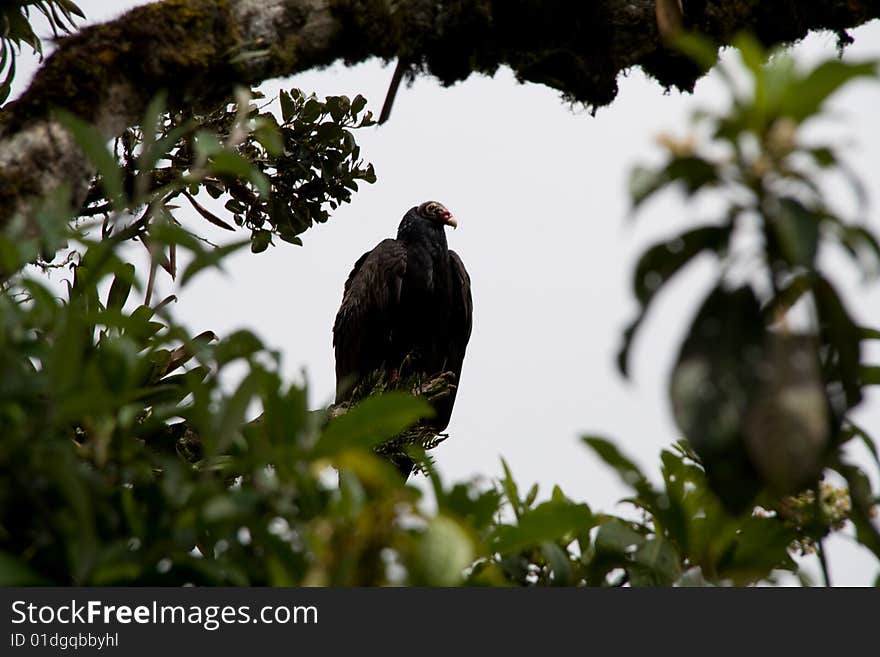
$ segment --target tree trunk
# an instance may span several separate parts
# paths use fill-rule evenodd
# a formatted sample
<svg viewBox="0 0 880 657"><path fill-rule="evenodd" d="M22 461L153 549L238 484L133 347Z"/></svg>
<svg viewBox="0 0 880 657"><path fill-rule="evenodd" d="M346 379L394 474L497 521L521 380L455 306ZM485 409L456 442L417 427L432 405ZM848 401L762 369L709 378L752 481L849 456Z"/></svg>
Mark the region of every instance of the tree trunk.
<svg viewBox="0 0 880 657"><path fill-rule="evenodd" d="M411 62L415 70L432 74L448 86L476 72L491 74L502 64L511 67L522 81L540 82L559 90L567 100L598 106L610 103L617 93L617 74L638 64L662 84L690 90L701 73L690 62L665 49L657 25L655 0L595 0L587 3L564 0L290 0L167 0L132 10L113 22L89 27L62 42L21 97L0 112L0 230L16 219L33 235L40 230L28 216L36 201L66 183L72 187L72 201L78 205L85 197L93 170L70 136L50 115L57 106L91 121L109 140L140 119L150 98L164 88L178 108L208 108L225 98L235 84L248 85L343 60L351 64L374 56ZM817 29L844 30L880 16L880 0L827 0L805 3L792 0L683 0L684 26L699 30L723 45L738 31L748 27L767 45L796 40Z"/></svg>

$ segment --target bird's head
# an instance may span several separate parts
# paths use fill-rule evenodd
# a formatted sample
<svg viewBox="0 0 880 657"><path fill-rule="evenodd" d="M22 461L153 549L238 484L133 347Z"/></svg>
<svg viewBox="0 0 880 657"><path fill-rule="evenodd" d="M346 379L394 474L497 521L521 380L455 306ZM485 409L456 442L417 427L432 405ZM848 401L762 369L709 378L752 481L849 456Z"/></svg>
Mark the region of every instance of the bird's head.
<svg viewBox="0 0 880 657"><path fill-rule="evenodd" d="M457 228L457 222L450 211L442 204L436 201L427 201L416 207L416 213L421 217L429 220L441 225L448 225Z"/></svg>

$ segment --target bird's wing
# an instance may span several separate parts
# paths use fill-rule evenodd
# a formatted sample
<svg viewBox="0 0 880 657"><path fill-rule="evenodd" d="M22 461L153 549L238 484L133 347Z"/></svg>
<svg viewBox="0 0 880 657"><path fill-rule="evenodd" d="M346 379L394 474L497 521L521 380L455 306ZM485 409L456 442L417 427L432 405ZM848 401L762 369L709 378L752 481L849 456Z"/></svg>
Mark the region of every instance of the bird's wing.
<svg viewBox="0 0 880 657"><path fill-rule="evenodd" d="M396 309L399 304L403 279L406 269L406 248L395 239L386 239L359 258L345 284L342 303L336 317L333 329L333 340L336 362L337 402L345 400L360 377L367 374L381 366L390 341Z"/></svg>
<svg viewBox="0 0 880 657"><path fill-rule="evenodd" d="M446 356L444 369L455 374L455 386L448 395L432 402L436 414L430 424L438 431L443 431L449 422L457 394L465 352L471 334L473 309L470 278L459 256L454 251L449 252L452 268L452 283L450 311L449 341L446 347Z"/></svg>
<svg viewBox="0 0 880 657"><path fill-rule="evenodd" d="M460 354L457 368L459 372L466 347L472 331L472 323L473 307L470 277L457 253L450 250L449 254L452 265L453 283L452 314L453 319L452 330L452 338L456 348Z"/></svg>

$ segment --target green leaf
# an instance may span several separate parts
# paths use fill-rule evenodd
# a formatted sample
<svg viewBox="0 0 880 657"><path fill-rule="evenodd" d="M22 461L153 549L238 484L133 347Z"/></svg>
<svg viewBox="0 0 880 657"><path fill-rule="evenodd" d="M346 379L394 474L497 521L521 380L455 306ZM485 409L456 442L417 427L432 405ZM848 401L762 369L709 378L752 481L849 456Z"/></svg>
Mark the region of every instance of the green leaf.
<svg viewBox="0 0 880 657"><path fill-rule="evenodd" d="M292 118L294 118L296 114L296 106L292 98L288 92L282 90L279 95L280 104L282 113L282 119L285 124L290 122Z"/></svg>
<svg viewBox="0 0 880 657"><path fill-rule="evenodd" d="M344 132L338 123L327 121L317 126L315 130L315 135L319 141L329 143L335 143L343 138ZM325 176L326 178L330 178L332 176Z"/></svg>
<svg viewBox="0 0 880 657"><path fill-rule="evenodd" d="M679 527L681 520L676 509L671 508L669 497L665 494L656 490L636 465L622 454L613 443L601 438L593 437L584 437L584 441L604 462L615 470L625 484L636 491L637 496L626 501L641 507L653 515L656 523L674 531Z"/></svg>
<svg viewBox="0 0 880 657"><path fill-rule="evenodd" d="M753 35L746 32L742 32L736 36L733 42L734 47L738 50L744 65L752 74L756 78L762 76L764 65L767 59L767 53L761 45L759 41Z"/></svg>
<svg viewBox="0 0 880 657"><path fill-rule="evenodd" d="M539 487L536 482L530 489L526 495L524 502L524 506L528 508L532 506L537 497L539 491Z"/></svg>
<svg viewBox="0 0 880 657"><path fill-rule="evenodd" d="M866 276L875 276L880 270L880 243L871 230L863 226L855 225L837 224L837 236L841 244L851 255L861 267Z"/></svg>
<svg viewBox="0 0 880 657"><path fill-rule="evenodd" d="M767 339L758 300L749 286L730 291L719 285L704 301L682 345L670 378L669 395L676 425L703 462L711 488L730 510L738 512L748 507L760 486L744 444L745 423L753 404L760 394L761 374L766 367L765 343Z"/></svg>
<svg viewBox="0 0 880 657"><path fill-rule="evenodd" d="M162 323L154 321L150 321L154 313L153 309L147 306L143 305L136 308L131 314L125 324L125 334L142 347L160 330L165 327Z"/></svg>
<svg viewBox="0 0 880 657"><path fill-rule="evenodd" d="M191 278L204 269L211 267L218 267L224 258L250 243L250 240L242 240L227 245L199 252L187 266L181 278L181 286L185 285Z"/></svg>
<svg viewBox="0 0 880 657"><path fill-rule="evenodd" d="M306 123L313 123L322 113L322 106L320 102L314 98L310 98L304 105L300 114L300 119Z"/></svg>
<svg viewBox="0 0 880 657"><path fill-rule="evenodd" d="M250 405L265 389L267 381L267 374L264 370L252 367L232 394L223 399L219 409L211 418L210 422L214 425L211 430L202 432L202 442L204 450L208 457L214 458L218 457L227 458L224 453L240 433L246 422L246 414Z"/></svg>
<svg viewBox="0 0 880 657"><path fill-rule="evenodd" d="M160 120L165 112L166 104L166 95L163 91L153 97L148 105L141 123L143 138L141 145L141 151L138 157L138 168L141 173L152 169L156 164L161 156L165 154L164 149L160 153L156 143L156 133L160 128ZM167 142L163 145L170 146Z"/></svg>
<svg viewBox="0 0 880 657"><path fill-rule="evenodd" d="M331 117L336 124L340 124L349 112L351 105L349 98L345 96L331 96L326 99L325 104L330 113Z"/></svg>
<svg viewBox="0 0 880 657"><path fill-rule="evenodd" d="M209 368L200 366L175 375L166 376L153 385L149 386L138 393L136 398L143 401L145 405L154 406L167 403L176 404L193 392L193 387L206 379L211 372Z"/></svg>
<svg viewBox="0 0 880 657"><path fill-rule="evenodd" d="M670 158L665 167L654 169L638 166L633 169L630 178L629 189L632 206L632 212L636 210L650 197L661 189L677 182L682 183L688 195L692 195L707 186L719 183L719 173L714 163L695 155L677 155Z"/></svg>
<svg viewBox="0 0 880 657"><path fill-rule="evenodd" d="M780 199L779 211L777 215L769 218L783 257L789 265L812 268L818 248L820 218L810 211L799 201L790 197Z"/></svg>
<svg viewBox="0 0 880 657"><path fill-rule="evenodd" d="M616 518L610 518L600 525L595 541L595 547L597 554L611 555L625 558L631 551L632 546L643 546L647 540L643 534L637 531L628 523Z"/></svg>
<svg viewBox="0 0 880 657"><path fill-rule="evenodd" d="M0 84L0 107L4 104L10 95L12 87L12 81L14 80L16 71L15 53L11 51L11 46L4 42L0 42L0 48L2 48L2 59L0 59L0 72L5 66L5 61L8 56L9 60L9 67L5 76Z"/></svg>
<svg viewBox="0 0 880 657"><path fill-rule="evenodd" d="M633 280L634 292L641 305L638 315L625 331L617 360L618 369L624 376L628 376L629 368L629 355L636 333L642 322L652 301L661 288L679 271L703 251L712 251L719 253L726 248L732 229L731 224L722 226L705 226L686 231L677 237L652 246L641 256L637 264Z"/></svg>
<svg viewBox="0 0 880 657"><path fill-rule="evenodd" d="M860 388L860 345L861 331L848 313L834 288L828 280L822 277L815 277L813 285L813 292L822 335L833 350L833 366L835 378L839 380L843 387L846 395L847 407L851 408L861 401L862 395Z"/></svg>
<svg viewBox="0 0 880 657"><path fill-rule="evenodd" d="M354 116L358 115L367 105L367 100L363 95L358 94L351 102L351 115Z"/></svg>
<svg viewBox="0 0 880 657"><path fill-rule="evenodd" d="M205 521L210 522L226 521L241 517L244 517L244 509L238 504L236 499L229 495L218 495L206 502L202 509L202 516Z"/></svg>
<svg viewBox="0 0 880 657"><path fill-rule="evenodd" d="M773 298L761 310L767 324L772 323L789 311L805 293L811 290L814 276L812 272L801 272L790 278Z"/></svg>
<svg viewBox="0 0 880 657"><path fill-rule="evenodd" d="M466 529L455 520L446 516L438 515L430 520L427 530L418 539L414 557L410 565L416 584L432 586L451 586L461 583L465 569L471 566L476 556L474 545Z"/></svg>
<svg viewBox="0 0 880 657"><path fill-rule="evenodd" d="M742 521L732 549L719 562L719 575L723 578L733 579L736 584L742 585L752 583L768 576L773 569L795 570L796 566L788 552L789 547L796 536L795 530L787 527L776 517L749 516Z"/></svg>
<svg viewBox="0 0 880 657"><path fill-rule="evenodd" d="M792 93L792 87L797 79L797 72L794 58L787 51L776 51L764 68L765 84L763 91L764 95L764 109L769 121L778 115L780 107Z"/></svg>
<svg viewBox="0 0 880 657"><path fill-rule="evenodd" d="M879 469L880 469L880 451L874 439L862 428L850 422L847 431L850 435L859 437L867 449Z"/></svg>
<svg viewBox="0 0 880 657"><path fill-rule="evenodd" d="M873 365L875 366L862 366L860 369L860 377L863 385L880 385L880 366Z"/></svg>
<svg viewBox="0 0 880 657"><path fill-rule="evenodd" d="M263 349L263 345L259 338L250 331L246 330L238 330L225 338L215 347L214 354L219 368L236 359L248 358Z"/></svg>
<svg viewBox="0 0 880 657"><path fill-rule="evenodd" d="M824 168L829 168L837 164L838 160L834 150L829 147L817 147L815 148L805 149L804 152L810 155L819 167Z"/></svg>
<svg viewBox="0 0 880 657"><path fill-rule="evenodd" d="M518 519L523 511L524 506L522 501L519 496L518 487L513 477L509 467L505 459L501 458L502 467L504 471L504 477L502 480L502 485L505 495L513 510Z"/></svg>
<svg viewBox="0 0 880 657"><path fill-rule="evenodd" d="M120 272L115 276L108 295L106 306L109 309L121 309L128 298L132 286L136 280L134 264L127 263L124 272Z"/></svg>
<svg viewBox="0 0 880 657"><path fill-rule="evenodd" d="M194 137L194 142L196 153L200 159L207 159L223 151L223 145L214 133L207 130L199 130Z"/></svg>
<svg viewBox="0 0 880 657"><path fill-rule="evenodd" d="M449 493L443 496L440 506L442 511L453 514L467 521L470 526L479 531L487 528L492 524L495 514L498 513L501 501L501 494L494 488L481 492L472 484L456 484Z"/></svg>
<svg viewBox="0 0 880 657"><path fill-rule="evenodd" d="M19 40L29 44L35 53L42 55L42 51L40 39L33 31L25 14L17 9L3 13L4 23L3 37L8 36L15 41L17 46Z"/></svg>
<svg viewBox="0 0 880 657"><path fill-rule="evenodd" d="M303 244L302 239L294 232L286 226L280 226L278 229L278 235L282 241L298 246L302 246Z"/></svg>
<svg viewBox="0 0 880 657"><path fill-rule="evenodd" d="M874 515L876 506L869 479L862 470L855 466L844 463L839 463L834 467L846 479L853 508L850 518L856 529L856 539L880 558L880 532L874 524Z"/></svg>
<svg viewBox="0 0 880 657"><path fill-rule="evenodd" d="M267 230L255 230L251 236L251 252L256 254L266 251L271 242L272 232Z"/></svg>
<svg viewBox="0 0 880 657"><path fill-rule="evenodd" d="M55 0L56 4L60 5L62 7L66 14L73 14L79 17L84 19L85 15L81 9L77 5L73 0Z"/></svg>
<svg viewBox="0 0 880 657"><path fill-rule="evenodd" d="M83 364L86 348L91 347L92 337L85 324L82 317L72 313L67 316L65 324L57 335L48 362L52 385L58 392L59 397L63 397L71 391L80 381L83 374Z"/></svg>
<svg viewBox="0 0 880 657"><path fill-rule="evenodd" d="M501 553L512 553L550 541L566 541L571 534L587 531L596 523L587 504L577 504L566 501L547 501L532 509L524 510L518 520L518 525L500 525L496 530L493 540L493 549Z"/></svg>
<svg viewBox="0 0 880 657"><path fill-rule="evenodd" d="M674 451L661 450L661 471L665 486L665 492L658 496L656 506L651 509L658 531L676 544L682 552L694 557L705 552L705 546L707 517L712 523L725 516L718 499L709 489L704 470L698 464L699 458L686 441L682 440L674 444Z"/></svg>
<svg viewBox="0 0 880 657"><path fill-rule="evenodd" d="M57 110L57 120L70 131L79 146L98 171L106 194L115 209L121 210L128 206L128 200L124 192L122 172L116 160L107 147L106 141L99 131L91 125L70 113L63 110Z"/></svg>
<svg viewBox="0 0 880 657"><path fill-rule="evenodd" d="M671 586L681 575L681 562L678 552L672 542L656 537L647 541L636 549L633 555L633 565L627 568L630 575L630 583L634 586Z"/></svg>
<svg viewBox="0 0 880 657"><path fill-rule="evenodd" d="M261 197L268 198L270 185L268 178L250 161L238 153L230 150L221 150L213 155L211 159L211 169L216 173L229 175L248 180L256 187Z"/></svg>
<svg viewBox="0 0 880 657"><path fill-rule="evenodd" d="M263 146L271 157L278 157L282 155L284 151L284 142L278 127L274 122L264 119L256 129L253 134Z"/></svg>
<svg viewBox="0 0 880 657"><path fill-rule="evenodd" d="M654 193L658 191L666 182L659 170L642 166L635 166L630 174L629 185L629 192L632 203L634 209Z"/></svg>
<svg viewBox="0 0 880 657"><path fill-rule="evenodd" d="M643 306L647 306L662 286L697 255L706 250L713 251L717 253L725 249L731 233L731 226L706 226L688 230L676 237L653 246L643 253L637 264L633 280L633 287L635 296Z"/></svg>
<svg viewBox="0 0 880 657"><path fill-rule="evenodd" d="M851 63L834 59L824 62L810 72L793 87L791 93L787 94L781 112L799 122L803 121L817 113L826 100L840 88L852 80L861 77L877 77L877 62L873 61L858 63Z"/></svg>
<svg viewBox="0 0 880 657"><path fill-rule="evenodd" d="M592 436L582 437L583 442L595 452L600 459L616 471L626 485L638 489L648 484L647 480L636 464L623 455L615 445L607 439Z"/></svg>
<svg viewBox="0 0 880 657"><path fill-rule="evenodd" d="M572 564L568 552L555 543L547 541L541 544L540 549L550 568L553 574L553 584L557 586L564 586L572 584L573 574Z"/></svg>
<svg viewBox="0 0 880 657"><path fill-rule="evenodd" d="M414 424L420 419L432 416L434 411L427 401L403 392L390 392L377 396L369 397L342 415L332 419L319 438L313 450L313 458L331 456L347 448L371 449L396 436Z"/></svg>

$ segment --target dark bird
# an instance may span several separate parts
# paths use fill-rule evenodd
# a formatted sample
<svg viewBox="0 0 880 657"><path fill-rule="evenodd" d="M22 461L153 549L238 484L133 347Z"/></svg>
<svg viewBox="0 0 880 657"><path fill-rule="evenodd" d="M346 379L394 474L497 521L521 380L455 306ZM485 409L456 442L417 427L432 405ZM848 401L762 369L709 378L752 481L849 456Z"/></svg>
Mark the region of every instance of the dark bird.
<svg viewBox="0 0 880 657"><path fill-rule="evenodd" d="M378 373L392 385L403 377L417 376L426 381L445 373L453 375L449 393L432 402L436 415L422 423L439 434L449 423L472 325L472 300L469 276L459 256L448 248L444 227L458 225L450 211L439 202L428 201L407 211L399 225L397 239L386 239L359 258L345 284L341 306L335 320L333 332L336 366L336 404L350 401L357 387ZM397 457L392 460L406 478L414 463L406 457Z"/></svg>

